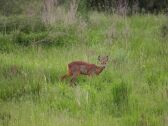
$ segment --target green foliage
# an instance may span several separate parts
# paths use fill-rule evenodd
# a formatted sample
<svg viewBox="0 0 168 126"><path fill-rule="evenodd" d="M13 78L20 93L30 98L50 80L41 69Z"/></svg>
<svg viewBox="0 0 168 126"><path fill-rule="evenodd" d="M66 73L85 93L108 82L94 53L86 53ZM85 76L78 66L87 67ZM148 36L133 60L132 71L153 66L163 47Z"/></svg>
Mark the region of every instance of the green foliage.
<svg viewBox="0 0 168 126"><path fill-rule="evenodd" d="M22 11L21 6L18 6L18 1L20 0L1 0L0 3L1 7L0 5L0 12L4 15L17 14L21 12Z"/></svg>
<svg viewBox="0 0 168 126"><path fill-rule="evenodd" d="M142 16L122 17L115 15L108 15L94 12L90 17L90 23L83 24L79 21L74 24L54 23L49 26L42 24L36 24L34 19L27 24L23 22L23 27L21 27L22 21L15 26L8 27L8 30L1 30L0 39L0 125L26 126L37 125L37 126L46 125L52 126L55 125L65 125L84 126L93 125L100 126L104 125L111 126L128 126L132 125L137 126L147 125L152 126L158 126L166 124L168 109L167 105L168 91L168 75L167 71L168 65L167 56L168 52L167 48L168 44L162 37L159 32L161 27L166 20L166 16L160 15L154 16L150 15ZM109 62L104 71L98 76L91 77L81 76L77 77L77 86L73 87L68 86L70 78L64 81L60 81L60 77L67 72L67 64L75 60L81 60L97 64L97 55L109 55ZM113 33L117 33L117 39L112 39ZM2 17L7 21L11 17ZM28 20L26 18L22 20Z"/></svg>
<svg viewBox="0 0 168 126"><path fill-rule="evenodd" d="M36 17L32 17L18 16L2 17L1 15L0 22L0 32L5 34L9 34L10 33L18 30L25 33L35 32L46 31L46 27L40 18Z"/></svg>
<svg viewBox="0 0 168 126"><path fill-rule="evenodd" d="M129 103L128 102L129 95L128 97L129 93L128 95L128 89L126 83L122 82L119 82L119 84L115 84L117 85L113 88L113 97L114 103L118 106L125 104Z"/></svg>
<svg viewBox="0 0 168 126"><path fill-rule="evenodd" d="M17 101L18 100L22 100L22 96L23 97L27 95L37 96L39 95L42 88L41 81L39 80L35 80L35 78L33 74L25 69L24 69L21 67L14 65L10 66L4 66L6 67L1 66L0 68L2 73L1 73L0 77L5 79L3 80L1 80L0 83L1 88L0 93L0 98L4 100L5 101L9 101L13 99ZM29 78L29 80L26 79Z"/></svg>
<svg viewBox="0 0 168 126"><path fill-rule="evenodd" d="M1 54L3 52L12 52L10 51L14 50L15 47L12 41L10 36L6 35L4 35L0 34L0 50Z"/></svg>
<svg viewBox="0 0 168 126"><path fill-rule="evenodd" d="M9 50L10 47L15 43L18 45L28 46L33 45L52 46L60 46L71 45L76 44L78 40L77 36L76 27L72 25L73 26L66 27L61 24L59 24L55 26L52 28L49 26L44 24L40 18L32 17L30 18L22 16L12 16L8 17L2 17L0 20L0 28L1 26L0 32L5 35L1 35L1 44L2 46L0 48L4 50Z"/></svg>
<svg viewBox="0 0 168 126"><path fill-rule="evenodd" d="M123 81L118 80L120 81L117 82L116 80L116 83L112 90L113 100L114 105L118 111L113 112L120 115L121 115L121 114L126 112L128 108L129 98L129 93L128 84Z"/></svg>
<svg viewBox="0 0 168 126"><path fill-rule="evenodd" d="M5 112L1 112L0 115L0 124L4 125L5 126L9 125L9 120L10 122L11 117L10 113Z"/></svg>
<svg viewBox="0 0 168 126"><path fill-rule="evenodd" d="M79 3L78 7L78 11L79 15L83 17L83 19L88 20L89 16L88 18L88 9L89 11L88 5L88 1L86 0L80 0Z"/></svg>
<svg viewBox="0 0 168 126"><path fill-rule="evenodd" d="M78 43L78 38L77 34L78 34L76 30L77 30L75 26L71 25L73 26L66 27L62 25L57 25L59 26L54 26L56 27L52 28L48 35L48 38L46 38L50 41L51 41L50 45L57 46L67 46L74 45Z"/></svg>
<svg viewBox="0 0 168 126"><path fill-rule="evenodd" d="M34 11L32 12L36 13L40 10L38 9L41 9L41 1L39 0L32 0L28 1L18 0L0 0L0 14L7 16L13 15L22 14L29 10L30 12Z"/></svg>
<svg viewBox="0 0 168 126"><path fill-rule="evenodd" d="M13 42L19 45L28 46L35 44L40 44L38 43L42 44L40 43L45 42L46 38L48 34L49 33L43 32L35 33L31 33L27 34L22 32L15 32L13 35Z"/></svg>
<svg viewBox="0 0 168 126"><path fill-rule="evenodd" d="M158 1L160 0L123 0L99 0L76 0L79 2L78 9L79 15L85 18L83 19L88 19L87 12L90 10L97 10L101 11L112 12L115 10L119 9L119 11L123 11L122 10L125 6L127 10L126 10L129 14L133 14L135 10L135 12L144 13L144 12L149 13L147 12L155 13L164 12L168 11L166 10L168 6L168 1L166 0ZM29 13L40 14L43 7L43 2L45 1L37 0L26 1L18 0L1 0L0 3L0 14L7 16L17 14ZM69 7L69 3L72 1L66 0L55 0L55 4L56 3L59 5L63 5L67 8Z"/></svg>
<svg viewBox="0 0 168 126"><path fill-rule="evenodd" d="M161 28L161 33L164 38L167 38L168 36L168 23L167 23L163 24L163 26Z"/></svg>
<svg viewBox="0 0 168 126"><path fill-rule="evenodd" d="M166 8L168 7L168 1L166 0L162 0L162 2L158 0L149 0L151 1L147 0L118 0L120 1L116 0L87 0L87 2L88 4L91 9L95 9L101 11L111 11L116 9L120 9L122 12L122 10L125 6L128 10L125 10L129 12L129 13L133 13L133 11L137 10L141 13L143 13L143 11L147 12L156 13L164 11L166 12Z"/></svg>

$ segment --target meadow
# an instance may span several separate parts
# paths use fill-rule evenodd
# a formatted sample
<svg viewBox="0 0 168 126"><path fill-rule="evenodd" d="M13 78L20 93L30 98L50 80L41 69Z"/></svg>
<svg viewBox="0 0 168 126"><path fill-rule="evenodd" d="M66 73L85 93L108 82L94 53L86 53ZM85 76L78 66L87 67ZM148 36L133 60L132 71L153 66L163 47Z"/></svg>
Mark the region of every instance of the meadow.
<svg viewBox="0 0 168 126"><path fill-rule="evenodd" d="M167 17L161 14L157 15L144 14L144 15L139 14L128 17L121 16L114 14L109 14L94 12L90 12L87 21L80 19L70 23L60 21L46 25L42 23L39 19L33 18L28 20L23 16L1 17L0 22L1 29L0 32L0 125L5 126L68 126L72 125L77 126L168 126L168 36L162 35L162 27L167 21ZM77 86L73 87L69 86L69 80L60 81L60 77L66 73L67 69L67 64L75 60L80 60L99 65L97 59L99 55L107 55L110 57L109 62L105 70L98 76L92 78L85 76L78 77L77 82Z"/></svg>

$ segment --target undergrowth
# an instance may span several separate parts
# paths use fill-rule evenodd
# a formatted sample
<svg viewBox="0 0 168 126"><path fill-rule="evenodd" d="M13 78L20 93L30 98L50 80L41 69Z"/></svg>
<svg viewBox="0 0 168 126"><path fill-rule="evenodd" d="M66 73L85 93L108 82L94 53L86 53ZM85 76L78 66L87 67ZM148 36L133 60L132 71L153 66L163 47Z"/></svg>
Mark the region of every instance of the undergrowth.
<svg viewBox="0 0 168 126"><path fill-rule="evenodd" d="M67 24L64 22L59 22L51 24L46 24L37 18L28 19L22 16L8 17L4 17L0 18L0 52L0 125L30 125L78 125L94 125L137 126L166 126L168 117L168 75L167 71L168 67L168 60L167 56L168 52L168 44L167 39L163 38L162 33L167 34L165 29L166 17L163 15L152 16L154 15L137 15L130 17L123 17L116 15L106 15L102 13L93 12L89 16L89 22L80 20L71 24ZM60 82L60 77L67 72L67 64L74 60L83 60L92 63L97 64L97 59L98 55L109 55L110 59L106 69L98 76L91 78L84 76L78 77L76 87L69 87L69 79Z"/></svg>

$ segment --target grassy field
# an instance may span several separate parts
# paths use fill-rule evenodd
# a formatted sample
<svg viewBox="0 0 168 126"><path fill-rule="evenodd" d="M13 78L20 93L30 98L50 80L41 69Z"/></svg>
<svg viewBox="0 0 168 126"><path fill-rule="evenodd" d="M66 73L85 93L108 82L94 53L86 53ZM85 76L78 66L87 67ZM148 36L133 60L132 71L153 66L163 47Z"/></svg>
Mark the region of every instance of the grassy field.
<svg viewBox="0 0 168 126"><path fill-rule="evenodd" d="M89 17L89 21L85 22L80 20L72 24L60 23L55 23L43 30L43 26L40 31L23 29L23 33L17 30L12 30L9 28L1 31L0 38L0 125L5 126L68 126L72 125L77 126L162 126L168 126L168 38L161 36L161 27L167 21L166 16L162 15L152 16L154 15L138 15L130 17L122 17L115 15L106 15L102 13L93 12ZM77 87L69 87L69 80L62 82L58 79L66 72L68 63L75 60L81 60L93 63L98 64L97 57L100 55L107 55L111 58L106 69L98 76L91 78L84 76L80 76L77 80Z"/></svg>

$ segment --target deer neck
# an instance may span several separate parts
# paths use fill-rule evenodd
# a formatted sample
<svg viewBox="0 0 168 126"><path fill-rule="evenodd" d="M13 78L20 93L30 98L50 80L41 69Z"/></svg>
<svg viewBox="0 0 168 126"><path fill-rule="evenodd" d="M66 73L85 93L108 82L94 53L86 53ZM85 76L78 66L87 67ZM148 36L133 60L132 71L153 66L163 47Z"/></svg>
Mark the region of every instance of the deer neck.
<svg viewBox="0 0 168 126"><path fill-rule="evenodd" d="M96 73L96 74L100 75L99 74L104 70L105 66L97 66Z"/></svg>

